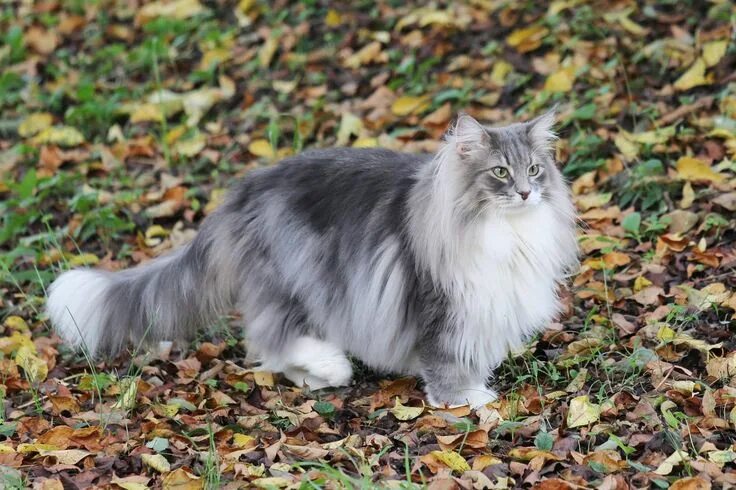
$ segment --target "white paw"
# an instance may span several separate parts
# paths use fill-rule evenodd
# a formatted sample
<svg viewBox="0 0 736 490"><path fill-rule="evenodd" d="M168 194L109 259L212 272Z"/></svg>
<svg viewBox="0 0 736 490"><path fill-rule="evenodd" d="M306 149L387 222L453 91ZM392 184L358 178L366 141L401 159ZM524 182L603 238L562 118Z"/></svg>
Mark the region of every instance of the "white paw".
<svg viewBox="0 0 736 490"><path fill-rule="evenodd" d="M475 386L449 393L443 394L438 397L427 392L427 400L430 405L441 408L453 408L463 406L469 406L474 409L479 408L498 399L498 394L493 390L481 384Z"/></svg>
<svg viewBox="0 0 736 490"><path fill-rule="evenodd" d="M287 378L299 386L307 386L313 390L329 387L348 386L352 378L352 367L350 361L338 347L323 341L308 337L300 337L284 353L284 361L286 365L282 370Z"/></svg>

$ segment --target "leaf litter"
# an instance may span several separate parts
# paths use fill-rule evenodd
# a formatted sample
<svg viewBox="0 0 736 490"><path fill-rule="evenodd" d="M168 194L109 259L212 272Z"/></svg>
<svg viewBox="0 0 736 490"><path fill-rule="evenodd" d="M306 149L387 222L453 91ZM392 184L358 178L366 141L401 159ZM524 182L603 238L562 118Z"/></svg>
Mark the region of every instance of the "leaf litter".
<svg viewBox="0 0 736 490"><path fill-rule="evenodd" d="M0 311L0 401L0 483L6 488L354 488L413 486L435 488L718 488L736 485L736 344L732 338L736 311L736 163L736 48L733 42L734 7L730 2L618 3L613 7L590 1L555 1L548 4L493 2L425 6L415 2L330 6L325 2L213 2L162 0L135 7L118 1L11 3L0 17ZM115 271L144 262L191 238L200 220L215 209L232 180L305 148L341 145L431 152L453 115L461 110L495 125L530 118L554 103L560 108L558 154L581 214L582 267L565 293L563 317L499 367L494 383L502 398L474 412L465 407L441 410L425 406L417 379L388 377L359 367L352 387L315 393L295 388L275 374L253 370L232 319L225 318L191 344L174 344L94 364L70 351L48 330L42 311L45 286L64 268L89 264Z"/></svg>

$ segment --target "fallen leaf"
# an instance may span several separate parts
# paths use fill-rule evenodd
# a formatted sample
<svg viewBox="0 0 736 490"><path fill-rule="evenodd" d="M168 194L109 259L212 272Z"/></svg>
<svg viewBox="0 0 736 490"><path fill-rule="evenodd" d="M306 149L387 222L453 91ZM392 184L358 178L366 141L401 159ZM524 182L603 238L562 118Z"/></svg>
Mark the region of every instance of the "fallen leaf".
<svg viewBox="0 0 736 490"><path fill-rule="evenodd" d="M702 57L698 57L691 67L676 80L673 85L677 91L685 91L694 87L712 83L712 81L705 77L706 63Z"/></svg>
<svg viewBox="0 0 736 490"><path fill-rule="evenodd" d="M564 93L572 90L575 79L575 71L574 67L565 67L547 77L544 86L544 90L555 93Z"/></svg>
<svg viewBox="0 0 736 490"><path fill-rule="evenodd" d="M573 428L587 425L598 421L601 413L600 405L591 403L587 395L582 395L571 400L567 418L567 423L568 427Z"/></svg>
<svg viewBox="0 0 736 490"><path fill-rule="evenodd" d="M407 115L420 113L426 110L430 106L429 98L425 96L418 97L414 96L402 96L395 100L392 105L391 108L392 113L397 116L407 116Z"/></svg>
<svg viewBox="0 0 736 490"><path fill-rule="evenodd" d="M723 40L718 40L709 42L704 44L702 49L703 51L703 59L707 67L712 67L719 63L720 61L726 53L729 43L728 38Z"/></svg>
<svg viewBox="0 0 736 490"><path fill-rule="evenodd" d="M44 457L49 456L54 457L59 464L71 465L75 465L88 456L93 455L90 452L77 449L67 449L65 450L40 450L39 454Z"/></svg>
<svg viewBox="0 0 736 490"><path fill-rule="evenodd" d="M255 371L253 374L255 383L259 386L272 387L275 385L273 375L270 371Z"/></svg>
<svg viewBox="0 0 736 490"><path fill-rule="evenodd" d="M251 142L248 146L248 151L255 155L260 157L271 158L275 158L276 153L269 142L264 139L258 139Z"/></svg>
<svg viewBox="0 0 736 490"><path fill-rule="evenodd" d="M396 397L394 407L390 409L390 412L399 420L405 421L414 419L420 416L423 412L425 408L424 406L420 407L413 407L402 405L398 397Z"/></svg>
<svg viewBox="0 0 736 490"><path fill-rule="evenodd" d="M21 123L18 128L18 133L20 136L25 138L30 137L52 126L53 120L53 116L49 113L34 113L27 116Z"/></svg>
<svg viewBox="0 0 736 490"><path fill-rule="evenodd" d="M726 177L722 174L716 172L702 160L687 156L683 156L677 161L676 166L679 178L690 181L700 181L723 182Z"/></svg>
<svg viewBox="0 0 736 490"><path fill-rule="evenodd" d="M147 3L138 9L135 18L135 24L139 26L144 25L154 19L160 17L172 19L186 19L194 16L204 11L204 7L200 4L199 0L172 0L170 1L156 1Z"/></svg>
<svg viewBox="0 0 736 490"><path fill-rule="evenodd" d="M162 488L165 490L200 490L204 488L204 482L197 476L188 471L183 468L179 468L165 475L162 481Z"/></svg>
<svg viewBox="0 0 736 490"><path fill-rule="evenodd" d="M460 474L471 469L466 460L459 454L453 451L432 451L430 454L449 468Z"/></svg>
<svg viewBox="0 0 736 490"><path fill-rule="evenodd" d="M541 46L542 40L549 32L547 28L541 25L535 25L529 27L515 30L507 37L506 41L510 46L515 48L520 53L525 53L536 49Z"/></svg>
<svg viewBox="0 0 736 490"><path fill-rule="evenodd" d="M79 145L85 141L84 137L76 128L68 126L55 126L43 129L30 140L31 143L35 145L48 144L54 144L67 147L75 146Z"/></svg>
<svg viewBox="0 0 736 490"><path fill-rule="evenodd" d="M160 473L167 473L171 470L171 466L164 456L160 454L142 454L141 459L143 463L152 468Z"/></svg>

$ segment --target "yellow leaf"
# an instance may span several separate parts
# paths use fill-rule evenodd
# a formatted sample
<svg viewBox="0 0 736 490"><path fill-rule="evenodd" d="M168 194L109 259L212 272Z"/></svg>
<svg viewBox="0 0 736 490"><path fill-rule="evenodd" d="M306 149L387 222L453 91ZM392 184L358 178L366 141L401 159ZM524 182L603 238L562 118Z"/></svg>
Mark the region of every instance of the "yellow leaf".
<svg viewBox="0 0 736 490"><path fill-rule="evenodd" d="M574 398L571 402L567 417L567 425L571 428L583 426L599 421L601 410L599 404L590 403L588 395L584 395Z"/></svg>
<svg viewBox="0 0 736 490"><path fill-rule="evenodd" d="M11 446L7 444L0 444L0 454L12 454L16 452L16 450Z"/></svg>
<svg viewBox="0 0 736 490"><path fill-rule="evenodd" d="M148 103L137 105L130 114L130 122L134 124L140 122L162 122L164 118L164 114L160 104Z"/></svg>
<svg viewBox="0 0 736 490"><path fill-rule="evenodd" d="M68 126L57 126L53 127L49 127L41 131L29 141L33 144L55 144L69 147L78 145L84 142L84 137L76 128Z"/></svg>
<svg viewBox="0 0 736 490"><path fill-rule="evenodd" d="M572 90L575 79L575 71L574 67L567 67L561 69L556 72L549 75L545 82L544 90L555 93L563 93Z"/></svg>
<svg viewBox="0 0 736 490"><path fill-rule="evenodd" d="M357 52L347 58L344 63L346 67L354 69L359 68L359 67L375 61L379 59L382 52L381 43L377 41L373 41L362 48Z"/></svg>
<svg viewBox="0 0 736 490"><path fill-rule="evenodd" d="M216 188L211 191L209 202L208 202L204 209L205 214L208 214L215 210L216 208L224 202L227 191L228 190L220 188Z"/></svg>
<svg viewBox="0 0 736 490"><path fill-rule="evenodd" d="M258 139L251 142L248 147L249 152L257 156L261 157L274 158L276 155L276 153L271 145L267 140L263 139Z"/></svg>
<svg viewBox="0 0 736 490"><path fill-rule="evenodd" d="M18 129L18 134L24 138L32 136L52 126L53 116L49 113L34 113L27 116L19 126Z"/></svg>
<svg viewBox="0 0 736 490"><path fill-rule="evenodd" d="M274 383L273 374L268 371L255 371L253 374L255 383L259 386L273 387Z"/></svg>
<svg viewBox="0 0 736 490"><path fill-rule="evenodd" d="M701 181L722 182L726 179L725 175L716 172L702 160L688 156L683 156L676 162L676 168L680 179L691 181Z"/></svg>
<svg viewBox="0 0 736 490"><path fill-rule="evenodd" d="M399 420L403 421L412 420L418 417L422 414L424 410L424 406L420 407L412 407L403 405L400 401L398 397L396 397L395 403L394 407L390 409L390 412Z"/></svg>
<svg viewBox="0 0 736 490"><path fill-rule="evenodd" d="M619 20L619 22L624 29L637 36L644 36L649 31L637 23L633 21L627 16L622 16Z"/></svg>
<svg viewBox="0 0 736 490"><path fill-rule="evenodd" d="M160 454L142 454L141 459L143 463L152 468L160 473L168 473L171 469L170 463Z"/></svg>
<svg viewBox="0 0 736 490"><path fill-rule="evenodd" d="M342 19L340 13L333 9L329 9L325 17L325 24L329 27L333 28L338 27L342 23Z"/></svg>
<svg viewBox="0 0 736 490"><path fill-rule="evenodd" d="M494 63L491 73L490 79L493 83L499 86L504 86L507 76L513 71L513 66L509 63L503 60L499 60Z"/></svg>
<svg viewBox="0 0 736 490"><path fill-rule="evenodd" d="M337 134L336 145L339 146L345 146L349 141L351 136L358 136L363 128L363 123L360 118L348 112L343 112Z"/></svg>
<svg viewBox="0 0 736 490"><path fill-rule="evenodd" d="M135 407L138 384L137 385L138 377L134 378L125 378L120 381L121 392L122 394L112 406L113 409L118 409L129 410Z"/></svg>
<svg viewBox="0 0 736 490"><path fill-rule="evenodd" d="M275 54L279 44L279 38L275 36L270 36L264 43L259 53L259 63L262 68L266 68L270 65L274 55Z"/></svg>
<svg viewBox="0 0 736 490"><path fill-rule="evenodd" d="M703 59L707 67L711 67L717 64L725 54L727 50L729 42L726 38L723 40L711 41L703 45Z"/></svg>
<svg viewBox="0 0 736 490"><path fill-rule="evenodd" d="M162 239L167 237L170 233L160 225L153 225L146 229L144 243L149 247L154 247L162 242Z"/></svg>
<svg viewBox="0 0 736 490"><path fill-rule="evenodd" d="M12 315L5 319L4 324L6 327L16 331L27 332L29 329L28 325L25 320L21 317L16 315Z"/></svg>
<svg viewBox="0 0 736 490"><path fill-rule="evenodd" d="M466 460L459 454L453 451L432 451L430 454L438 460L454 471L461 474L471 469Z"/></svg>
<svg viewBox="0 0 736 490"><path fill-rule="evenodd" d="M378 139L373 137L367 137L363 138L359 138L352 144L353 147L358 148L373 148L378 146Z"/></svg>
<svg viewBox="0 0 736 490"><path fill-rule="evenodd" d="M677 450L673 453L662 462L654 472L659 475L666 475L670 474L673 470L675 466L684 461L689 460L689 456L685 451L681 450Z"/></svg>
<svg viewBox="0 0 736 490"><path fill-rule="evenodd" d="M655 130L647 131L628 135L631 140L641 144L653 145L666 143L671 137L675 135L676 130L675 126L669 126L667 127L659 128Z"/></svg>
<svg viewBox="0 0 736 490"><path fill-rule="evenodd" d="M31 339L28 335L24 335L16 331L9 336L0 337L0 352L9 355L17 351L22 347L28 347L35 350L35 347Z"/></svg>
<svg viewBox="0 0 736 490"><path fill-rule="evenodd" d="M686 182L683 186L682 193L682 198L679 205L683 209L689 208L693 204L695 197L694 191L690 182Z"/></svg>
<svg viewBox="0 0 736 490"><path fill-rule="evenodd" d="M537 25L513 31L507 38L506 41L510 46L515 48L518 52L523 53L537 49L541 44L542 39L550 32L545 26Z"/></svg>
<svg viewBox="0 0 736 490"><path fill-rule="evenodd" d="M623 156L628 161L632 161L638 157L639 147L632 139L631 134L621 129L614 139L614 143Z"/></svg>
<svg viewBox="0 0 736 490"><path fill-rule="evenodd" d="M233 446L241 448L248 446L254 446L256 443L256 439L249 435L239 433L235 433L233 437Z"/></svg>
<svg viewBox="0 0 736 490"><path fill-rule="evenodd" d="M397 116L405 116L411 114L415 114L423 112L429 107L430 103L429 98L425 96L418 97L414 96L402 96L395 100L391 107L392 113Z"/></svg>
<svg viewBox="0 0 736 490"><path fill-rule="evenodd" d="M696 86L704 85L712 83L705 77L706 63L702 57L699 57L687 71L680 76L674 83L674 89L681 91L685 91Z"/></svg>
<svg viewBox="0 0 736 490"><path fill-rule="evenodd" d="M75 267L94 265L99 262L99 258L95 255L91 253L83 253L72 256L68 258L68 262L70 266Z"/></svg>
<svg viewBox="0 0 736 490"><path fill-rule="evenodd" d="M643 276L639 276L635 279L634 284L634 292L638 292L649 286L651 286L653 283L649 280Z"/></svg>
<svg viewBox="0 0 736 490"><path fill-rule="evenodd" d="M156 18L161 17L176 19L185 19L198 14L204 11L204 7L200 4L199 0L175 0L171 1L160 1L145 3L138 11L135 18L136 25L142 25Z"/></svg>
<svg viewBox="0 0 736 490"><path fill-rule="evenodd" d="M48 367L45 361L37 357L35 347L24 345L18 349L15 359L16 364L24 370L28 379L31 383L42 382L45 380L48 374Z"/></svg>
<svg viewBox="0 0 736 490"><path fill-rule="evenodd" d="M492 465L501 464L503 461L489 454L482 454L475 457L473 461L472 469L476 471L482 471L487 467Z"/></svg>
<svg viewBox="0 0 736 490"><path fill-rule="evenodd" d="M665 342L674 340L678 334L674 330L664 323L659 329L656 336L660 340L665 341Z"/></svg>
<svg viewBox="0 0 736 490"><path fill-rule="evenodd" d="M231 49L224 47L215 47L217 48L210 49L204 52L199 63L199 69L204 71L212 68L230 59L233 53Z"/></svg>
<svg viewBox="0 0 736 490"><path fill-rule="evenodd" d="M598 208L603 206L609 202L612 197L612 193L591 193L577 196L574 199L575 202L582 211L586 211L592 208Z"/></svg>
<svg viewBox="0 0 736 490"><path fill-rule="evenodd" d="M203 150L206 144L206 137L198 131L194 136L188 139L178 141L174 144L173 149L178 155L185 157L193 157Z"/></svg>
<svg viewBox="0 0 736 490"><path fill-rule="evenodd" d="M52 444L36 443L20 443L16 448L17 453L31 453L35 452L39 453L42 451L51 451L60 449L58 446Z"/></svg>

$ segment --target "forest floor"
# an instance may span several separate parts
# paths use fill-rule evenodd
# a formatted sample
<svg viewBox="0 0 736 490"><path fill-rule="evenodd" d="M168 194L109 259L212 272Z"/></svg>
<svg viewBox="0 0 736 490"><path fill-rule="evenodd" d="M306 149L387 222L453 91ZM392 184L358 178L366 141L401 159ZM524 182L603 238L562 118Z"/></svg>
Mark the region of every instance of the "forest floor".
<svg viewBox="0 0 736 490"><path fill-rule="evenodd" d="M655 488L700 489L736 485L736 346L734 335L736 300L736 57L734 4L727 1L600 2L559 0L549 3L482 0L425 6L399 1L324 2L174 0L169 2L44 0L0 4L0 353L0 488L376 488ZM565 316L499 367L494 383L503 397L478 411L424 407L420 380L382 376L359 367L352 387L309 394L276 375L249 370L239 333L225 320L183 348L153 355L134 347L114 361L94 362L68 348L51 331L44 313L45 289L63 269L86 265L116 270L144 262L189 239L235 178L308 147L381 146L409 151L433 151L457 111L463 110L491 125L529 119L557 103L560 116L557 156L572 187L581 218L582 266L565 297Z"/></svg>

